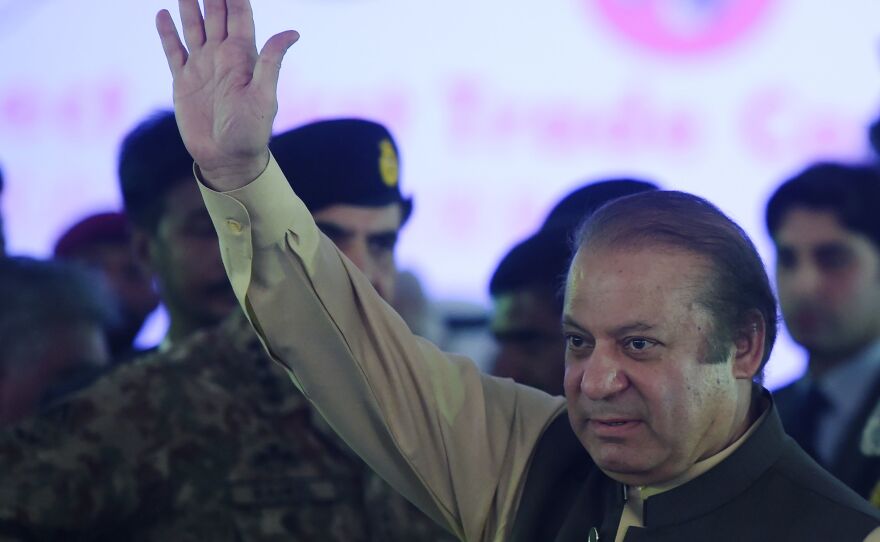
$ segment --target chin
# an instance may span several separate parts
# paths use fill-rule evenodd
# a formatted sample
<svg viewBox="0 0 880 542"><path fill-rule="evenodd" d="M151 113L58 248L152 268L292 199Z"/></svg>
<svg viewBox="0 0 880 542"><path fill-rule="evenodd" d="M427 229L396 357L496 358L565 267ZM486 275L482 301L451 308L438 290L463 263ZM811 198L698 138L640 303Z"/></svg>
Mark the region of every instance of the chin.
<svg viewBox="0 0 880 542"><path fill-rule="evenodd" d="M621 483L632 486L643 486L663 483L675 478L677 474L668 472L660 465L653 461L648 461L642 458L638 460L628 461L620 459L605 461L596 461L597 466L609 477Z"/></svg>
<svg viewBox="0 0 880 542"><path fill-rule="evenodd" d="M601 463L597 462L597 465L604 474L615 481L632 486L638 486L649 485L656 481L650 470L646 471L641 467L635 465L616 462L612 463Z"/></svg>
<svg viewBox="0 0 880 542"><path fill-rule="evenodd" d="M608 476L616 481L630 485L648 485L671 477L664 478L662 473L658 470L664 462L660 459L646 455L643 447L636 449L631 446L624 446L605 443L586 446L588 452L598 467Z"/></svg>

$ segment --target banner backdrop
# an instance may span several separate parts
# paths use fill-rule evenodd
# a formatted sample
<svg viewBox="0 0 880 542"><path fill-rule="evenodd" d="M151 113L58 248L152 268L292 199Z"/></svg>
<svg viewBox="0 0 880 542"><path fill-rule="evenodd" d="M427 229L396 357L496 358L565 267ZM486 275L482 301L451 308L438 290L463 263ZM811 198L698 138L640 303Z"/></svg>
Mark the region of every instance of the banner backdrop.
<svg viewBox="0 0 880 542"><path fill-rule="evenodd" d="M415 195L415 212L402 237L400 264L419 273L433 297L487 302L486 285L495 264L508 247L535 227L556 200L584 181L619 175L637 176L707 197L738 221L754 238L771 269L774 259L763 225L764 202L779 181L817 158L863 159L868 156L865 127L878 111L880 4L874 0L850 0L844 4L819 0L557 0L553 1L253 0L259 42L281 29L295 28L303 35L283 64L277 130L327 116L364 116L388 123L400 141L404 190ZM170 106L171 80L154 27L155 11L166 6L177 16L173 0L0 0L0 161L8 182L2 201L11 253L46 255L59 232L84 214L120 206L115 174L116 148L123 134L150 111ZM771 387L795 377L802 368L802 356L784 337L767 373Z"/></svg>

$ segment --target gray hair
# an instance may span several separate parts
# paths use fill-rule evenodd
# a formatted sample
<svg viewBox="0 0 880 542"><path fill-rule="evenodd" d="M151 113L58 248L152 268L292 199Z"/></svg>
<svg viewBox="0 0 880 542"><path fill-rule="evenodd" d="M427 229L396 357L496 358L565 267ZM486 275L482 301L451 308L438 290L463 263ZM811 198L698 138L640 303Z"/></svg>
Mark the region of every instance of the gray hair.
<svg viewBox="0 0 880 542"><path fill-rule="evenodd" d="M747 234L734 222L717 208L706 200L687 193L672 191L652 191L625 197L614 201L601 208L584 223L576 239L577 247L604 248L641 248L659 245L683 250L706 258L711 264L710 280L703 291L700 301L713 315L716 329L710 341L710 360L719 360L738 331L747 326L753 313L761 314L765 328L765 340L761 366L757 375L758 381L771 352L777 333L777 306L763 262Z"/></svg>

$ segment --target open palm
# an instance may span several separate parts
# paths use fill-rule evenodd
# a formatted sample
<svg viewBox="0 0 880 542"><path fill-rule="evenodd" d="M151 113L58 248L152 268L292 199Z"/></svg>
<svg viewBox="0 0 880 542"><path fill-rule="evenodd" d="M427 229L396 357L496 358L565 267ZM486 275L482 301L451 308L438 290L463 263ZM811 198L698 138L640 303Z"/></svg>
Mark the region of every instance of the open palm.
<svg viewBox="0 0 880 542"><path fill-rule="evenodd" d="M253 16L249 0L205 0L205 12L203 17L197 0L179 0L179 4L185 47L167 10L160 11L156 20L157 27L173 78L174 110L184 143L204 175L216 188L226 190L240 187L259 175L268 160L267 146L277 108L277 85L280 66L284 53L300 37L294 30L272 35L258 55L255 43Z"/></svg>

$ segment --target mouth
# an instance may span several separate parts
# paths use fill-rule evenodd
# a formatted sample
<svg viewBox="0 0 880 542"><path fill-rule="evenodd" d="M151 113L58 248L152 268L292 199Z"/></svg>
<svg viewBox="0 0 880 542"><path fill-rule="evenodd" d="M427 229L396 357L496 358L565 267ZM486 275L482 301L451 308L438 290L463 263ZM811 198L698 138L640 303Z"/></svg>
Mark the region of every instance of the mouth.
<svg viewBox="0 0 880 542"><path fill-rule="evenodd" d="M789 319L799 328L806 329L812 329L816 327L820 324L820 313L812 309L801 309L801 310L794 311L793 317Z"/></svg>
<svg viewBox="0 0 880 542"><path fill-rule="evenodd" d="M638 428L642 424L642 420L619 418L609 418L607 419L590 419L588 423L591 431L598 436L603 437L620 437Z"/></svg>

